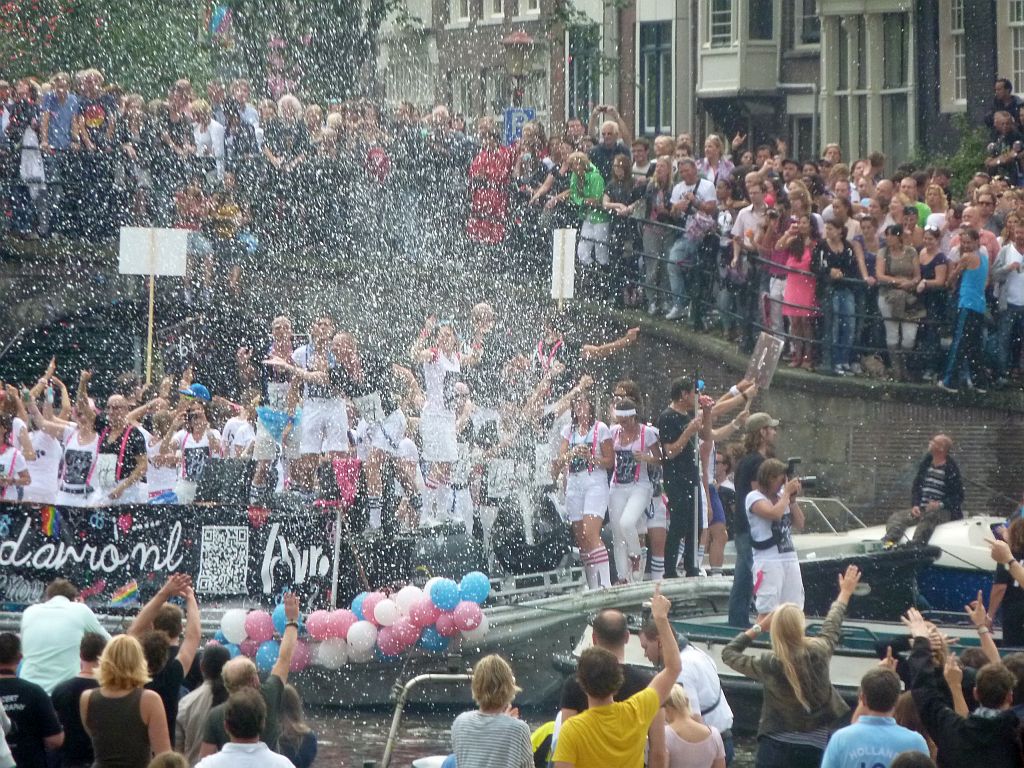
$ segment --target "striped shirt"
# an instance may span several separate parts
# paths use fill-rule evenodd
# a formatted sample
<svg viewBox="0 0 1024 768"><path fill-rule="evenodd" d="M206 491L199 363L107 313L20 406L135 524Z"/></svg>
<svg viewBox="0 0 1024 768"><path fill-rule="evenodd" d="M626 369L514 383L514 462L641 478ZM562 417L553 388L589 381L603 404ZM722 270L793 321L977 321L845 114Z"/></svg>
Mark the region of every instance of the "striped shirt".
<svg viewBox="0 0 1024 768"><path fill-rule="evenodd" d="M937 467L933 465L928 467L922 483L921 492L922 503L926 503L933 500L942 503L945 501L946 489L946 472L945 465Z"/></svg>
<svg viewBox="0 0 1024 768"><path fill-rule="evenodd" d="M453 723L451 731L453 747L458 768L532 768L534 764L529 726L524 722L505 714L485 714L476 710L459 714Z"/></svg>

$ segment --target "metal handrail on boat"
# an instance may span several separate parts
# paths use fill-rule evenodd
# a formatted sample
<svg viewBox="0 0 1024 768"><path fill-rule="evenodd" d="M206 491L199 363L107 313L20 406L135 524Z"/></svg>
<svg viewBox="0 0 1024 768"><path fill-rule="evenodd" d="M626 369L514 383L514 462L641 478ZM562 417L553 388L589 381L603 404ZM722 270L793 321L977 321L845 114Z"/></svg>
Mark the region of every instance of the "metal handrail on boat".
<svg viewBox="0 0 1024 768"><path fill-rule="evenodd" d="M382 759L381 768L389 768L405 706L413 688L423 683L447 683L466 682L472 680L472 673L447 673L439 674L431 673L419 675L410 679L398 690L396 706Z"/></svg>

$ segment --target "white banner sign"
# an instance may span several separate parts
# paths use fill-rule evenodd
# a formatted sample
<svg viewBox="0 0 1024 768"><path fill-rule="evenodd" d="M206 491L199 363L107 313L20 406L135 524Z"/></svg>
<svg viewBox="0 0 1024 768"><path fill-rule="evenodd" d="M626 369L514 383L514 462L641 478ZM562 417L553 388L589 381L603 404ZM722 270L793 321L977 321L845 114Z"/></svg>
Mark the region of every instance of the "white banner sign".
<svg viewBox="0 0 1024 768"><path fill-rule="evenodd" d="M183 277L186 273L186 259L189 230L164 228L122 227L120 230L119 273L124 274L171 276Z"/></svg>
<svg viewBox="0 0 1024 768"><path fill-rule="evenodd" d="M577 234L577 229L556 229L554 233L552 261L552 278L551 299L570 299L574 297L575 268L575 257Z"/></svg>

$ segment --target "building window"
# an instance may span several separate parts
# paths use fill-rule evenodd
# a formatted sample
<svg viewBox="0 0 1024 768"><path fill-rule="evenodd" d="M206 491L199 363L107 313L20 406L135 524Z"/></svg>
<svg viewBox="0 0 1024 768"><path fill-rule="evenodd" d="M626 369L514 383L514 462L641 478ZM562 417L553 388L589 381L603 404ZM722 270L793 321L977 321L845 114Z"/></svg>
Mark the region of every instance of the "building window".
<svg viewBox="0 0 1024 768"><path fill-rule="evenodd" d="M503 6L503 0L489 0L491 7L491 15L495 17L503 17L504 13Z"/></svg>
<svg viewBox="0 0 1024 768"><path fill-rule="evenodd" d="M567 98L566 113L567 119L577 117L586 125L593 107L599 102L600 74L600 29L598 24L570 26L568 30L567 56L566 69L567 81L566 94Z"/></svg>
<svg viewBox="0 0 1024 768"><path fill-rule="evenodd" d="M820 45L820 21L816 7L817 0L796 0L795 17L795 45L800 46Z"/></svg>
<svg viewBox="0 0 1024 768"><path fill-rule="evenodd" d="M638 71L639 87L638 134L650 136L662 133L672 134L673 93L672 46L672 22L643 23L639 24L639 67Z"/></svg>
<svg viewBox="0 0 1024 768"><path fill-rule="evenodd" d="M732 44L732 0L710 0L710 9L708 19L709 23L708 34L708 40L711 47L724 47Z"/></svg>
<svg viewBox="0 0 1024 768"><path fill-rule="evenodd" d="M470 18L470 0L451 0L451 8L450 17L452 21L468 21Z"/></svg>
<svg viewBox="0 0 1024 768"><path fill-rule="evenodd" d="M773 40L774 35L774 10L772 0L748 0L748 31L750 40L761 41Z"/></svg>
<svg viewBox="0 0 1024 768"><path fill-rule="evenodd" d="M1010 77L1015 87L1019 87L1020 83L1024 82L1024 0L1010 0L1009 7L1009 16L1010 46L1012 53L1012 61ZM964 0L960 0L961 5Z"/></svg>
<svg viewBox="0 0 1024 768"><path fill-rule="evenodd" d="M953 59L952 92L953 100L957 102L966 102L966 96L964 9L964 0L950 0L950 35L952 43ZM1020 3L1011 2L1011 6L1020 5Z"/></svg>
<svg viewBox="0 0 1024 768"><path fill-rule="evenodd" d="M540 0L526 0L526 13L540 13Z"/></svg>

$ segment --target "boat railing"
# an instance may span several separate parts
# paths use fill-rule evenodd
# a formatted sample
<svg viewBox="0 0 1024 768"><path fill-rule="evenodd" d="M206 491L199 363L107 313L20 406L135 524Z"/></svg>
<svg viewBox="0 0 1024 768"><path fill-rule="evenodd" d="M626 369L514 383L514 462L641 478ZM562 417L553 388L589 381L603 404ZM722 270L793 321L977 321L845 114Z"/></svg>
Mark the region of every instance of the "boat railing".
<svg viewBox="0 0 1024 768"><path fill-rule="evenodd" d="M868 527L840 498L830 497L810 497L800 496L800 503L805 515L806 520L803 532L808 533L844 533L854 529L858 529Z"/></svg>
<svg viewBox="0 0 1024 768"><path fill-rule="evenodd" d="M410 679L403 684L396 684L396 705L385 748L381 763L381 768L389 768L394 750L405 707L414 688L426 683L448 684L469 682L473 679L471 671L463 673L429 673L416 676Z"/></svg>

